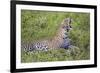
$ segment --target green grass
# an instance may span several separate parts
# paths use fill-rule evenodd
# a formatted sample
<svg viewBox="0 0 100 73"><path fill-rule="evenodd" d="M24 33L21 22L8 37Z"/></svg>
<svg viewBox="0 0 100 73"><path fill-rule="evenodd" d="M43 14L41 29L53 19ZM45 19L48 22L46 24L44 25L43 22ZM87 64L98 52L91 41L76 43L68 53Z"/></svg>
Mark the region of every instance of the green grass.
<svg viewBox="0 0 100 73"><path fill-rule="evenodd" d="M68 50L61 48L63 49L54 49L47 51L38 51L32 52L34 51L30 52L26 52L22 51L21 55L22 53L21 58L22 58L21 62L25 63L36 62L46 62L59 61L66 61L79 60L85 60L89 59L88 55L89 57L89 53L87 51L83 51L78 48L72 48L75 50L70 49Z"/></svg>
<svg viewBox="0 0 100 73"><path fill-rule="evenodd" d="M59 13L55 12L50 12L38 11L34 11L22 10L21 15L21 20L22 26L21 24L22 31L21 29L22 35L21 36L23 41L28 42L29 42L41 39L42 37L42 39L44 38L47 39L45 38L49 39L53 37L56 33L57 29L61 23L62 21L65 17L64 15L66 15L62 12Z"/></svg>
<svg viewBox="0 0 100 73"><path fill-rule="evenodd" d="M30 62L41 62L54 61L59 61L70 60L73 58L69 57L69 56L66 51L67 50L61 49L57 50L50 50L46 52L47 51L43 51L37 52L39 51L35 52L23 52L22 55L22 62L27 62L25 63Z"/></svg>
<svg viewBox="0 0 100 73"><path fill-rule="evenodd" d="M73 45L79 48L77 51L75 49L73 53L72 51L69 56L68 52L67 54L65 49L49 50L51 51L44 52L42 51L38 53L39 52L32 53L34 52L23 52L22 50L21 55L21 61L24 62L37 62L54 61L60 61L69 60L67 61L72 60L85 60L90 58L90 14L88 13L82 13L66 12L57 12L43 11L21 10L21 41L26 43L29 42L33 42L39 40L46 39L50 39L56 35L57 31L58 28L64 19L68 17L72 18L73 20L72 24L73 30L70 31L68 37L69 35L69 38L73 41L71 41ZM76 53L79 52L79 54Z"/></svg>

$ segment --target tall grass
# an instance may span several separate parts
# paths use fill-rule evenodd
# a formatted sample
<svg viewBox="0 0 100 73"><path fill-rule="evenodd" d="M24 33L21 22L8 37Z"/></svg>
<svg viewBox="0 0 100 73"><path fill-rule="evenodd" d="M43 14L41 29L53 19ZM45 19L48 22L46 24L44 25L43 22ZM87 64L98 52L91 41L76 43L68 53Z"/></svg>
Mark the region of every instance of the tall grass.
<svg viewBox="0 0 100 73"><path fill-rule="evenodd" d="M22 30L21 29L22 34L21 37L22 35L22 40L26 42L31 41L29 42L33 41L38 40L42 38L43 39L44 38L48 38L46 39L53 37L55 34L58 28L62 21L65 17L64 15L66 15L64 13L60 12L61 13L57 12L51 12L37 11L26 10L22 10L21 14Z"/></svg>
<svg viewBox="0 0 100 73"><path fill-rule="evenodd" d="M83 58L90 58L90 15L88 12L87 14L83 13L84 14L77 14L77 17L74 17L74 15L72 15L73 17L73 21L74 19L73 24L73 32L72 30L69 34L69 36L72 40L73 45L77 46L81 49L82 53L80 55L80 59Z"/></svg>

